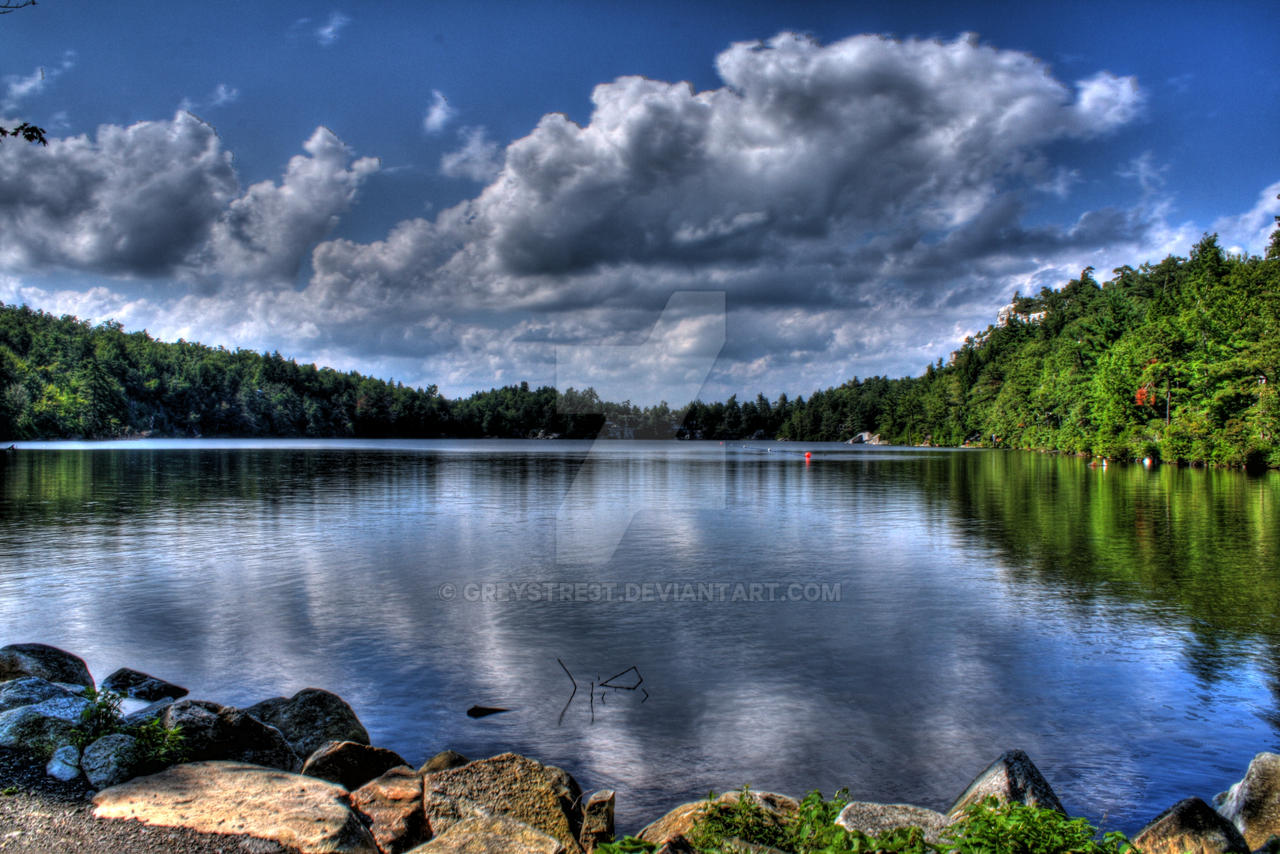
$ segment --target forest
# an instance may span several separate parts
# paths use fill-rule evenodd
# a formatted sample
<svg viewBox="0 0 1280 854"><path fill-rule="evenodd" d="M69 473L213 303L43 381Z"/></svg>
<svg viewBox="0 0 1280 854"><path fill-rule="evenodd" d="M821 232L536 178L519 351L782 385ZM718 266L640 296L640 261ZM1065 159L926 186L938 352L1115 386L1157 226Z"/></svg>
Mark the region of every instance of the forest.
<svg viewBox="0 0 1280 854"><path fill-rule="evenodd" d="M996 322L915 378L859 377L804 397L750 400L643 407L600 400L595 391L512 385L449 400L434 386L417 388L256 352L180 341L168 344L110 321L97 324L0 303L0 438L12 440L157 436L423 438L474 437L766 439L842 442L866 430L893 444L1039 449L1106 457L1251 467L1280 467L1280 232L1278 227L1264 257L1229 254L1208 234L1183 257L1118 269L1100 283L1091 267L1059 288L1016 297Z"/></svg>

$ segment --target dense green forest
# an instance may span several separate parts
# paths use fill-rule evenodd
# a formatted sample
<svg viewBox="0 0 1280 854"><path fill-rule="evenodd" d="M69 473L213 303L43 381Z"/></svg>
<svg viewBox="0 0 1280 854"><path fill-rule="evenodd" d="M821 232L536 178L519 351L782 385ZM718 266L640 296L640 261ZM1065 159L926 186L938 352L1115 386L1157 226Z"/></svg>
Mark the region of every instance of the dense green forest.
<svg viewBox="0 0 1280 854"><path fill-rule="evenodd" d="M1227 256L1214 235L1204 237L1186 258L1171 256L1155 265L1117 268L1111 279L1099 284L1090 268L1058 290L1044 289L1035 296L1016 296L1007 320L966 341L946 365L940 361L915 378L855 380L813 395L782 424L778 437L837 440L859 430L873 430L892 443L951 445L966 443L1096 454L1104 457L1280 467L1280 227L1273 234L1266 258Z"/></svg>
<svg viewBox="0 0 1280 854"><path fill-rule="evenodd" d="M1280 227L1264 258L1227 255L1212 235L1201 240L1186 258L1171 256L1158 264L1119 268L1101 284L1091 268L1059 289L1016 297L1006 316L917 377L859 379L803 397L686 404L677 409L601 401L595 392L509 386L450 401L433 386L421 389L245 350L234 351L182 341L168 344L110 322L97 325L0 303L0 436L10 439L138 436L485 437L529 436L655 438L843 440L866 430L896 444L986 445L1230 465L1280 466Z"/></svg>

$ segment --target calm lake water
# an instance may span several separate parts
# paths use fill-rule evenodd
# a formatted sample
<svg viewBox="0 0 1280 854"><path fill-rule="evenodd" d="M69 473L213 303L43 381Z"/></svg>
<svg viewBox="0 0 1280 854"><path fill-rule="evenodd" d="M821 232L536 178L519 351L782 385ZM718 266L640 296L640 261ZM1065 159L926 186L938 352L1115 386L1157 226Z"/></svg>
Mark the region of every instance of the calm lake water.
<svg viewBox="0 0 1280 854"><path fill-rule="evenodd" d="M847 787L855 798L944 807L1005 748L1026 749L1072 812L1130 833L1173 802L1193 794L1207 799L1239 778L1256 751L1280 749L1280 476L1132 466L1092 469L1082 460L1018 453L782 444L523 442L204 442L40 443L0 458L0 643L42 641L82 654L98 679L125 665L189 686L193 696L240 706L314 685L343 695L375 739L416 764L447 747L476 758L511 749L569 769L587 789L616 788L620 832L632 831L680 801L743 785L794 794ZM464 713L476 703L512 711L474 720Z"/></svg>

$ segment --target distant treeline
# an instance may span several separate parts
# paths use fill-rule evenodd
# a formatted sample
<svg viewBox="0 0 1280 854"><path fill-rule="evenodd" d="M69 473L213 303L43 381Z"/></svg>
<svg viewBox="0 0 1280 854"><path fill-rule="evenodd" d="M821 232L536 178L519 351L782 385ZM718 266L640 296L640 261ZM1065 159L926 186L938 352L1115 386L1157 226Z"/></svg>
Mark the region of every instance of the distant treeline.
<svg viewBox="0 0 1280 854"><path fill-rule="evenodd" d="M896 444L986 445L1218 464L1280 466L1280 234L1277 228L1265 258L1230 256L1208 235L1184 258L1172 256L1155 265L1117 268L1111 279L1099 284L1091 267L1060 289L1015 298L998 323L966 342L945 365L941 359L918 377L857 379L804 397L685 404L678 409L601 401L596 392L507 386L448 401L434 385L421 389L250 351L156 341L144 332L127 333L114 321L98 325L0 303L0 436L12 439L132 436L488 437L747 438L841 441L866 430Z"/></svg>
<svg viewBox="0 0 1280 854"><path fill-rule="evenodd" d="M142 332L125 332L118 322L97 324L0 303L0 437L8 440L66 438L111 438L131 436L431 438L440 437L530 437L593 438L601 434L632 438L773 436L792 409L783 397L775 407L761 396L759 404L695 404L673 411L666 403L647 408L601 401L594 389L558 391L550 386L531 389L525 384L478 392L465 399L446 400L434 385L423 389L284 359L280 354L228 349L183 341L163 343Z"/></svg>

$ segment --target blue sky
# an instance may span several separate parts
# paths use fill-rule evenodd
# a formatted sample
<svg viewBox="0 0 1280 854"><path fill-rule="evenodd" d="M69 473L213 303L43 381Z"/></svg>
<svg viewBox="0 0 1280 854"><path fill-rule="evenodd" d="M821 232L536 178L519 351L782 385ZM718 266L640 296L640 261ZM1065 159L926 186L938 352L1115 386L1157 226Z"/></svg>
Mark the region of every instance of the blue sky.
<svg viewBox="0 0 1280 854"><path fill-rule="evenodd" d="M914 374L987 324L1014 292L1061 284L1090 264L1105 278L1113 267L1182 254L1207 230L1235 251L1261 252L1280 193L1280 14L1275 3L1053 3L895 3L189 3L45 1L0 18L0 120L45 126L51 146L0 145L0 300L151 331L153 336L259 349L462 394L511 382L593 384L612 399L679 403L701 384L702 396L802 394L858 376Z"/></svg>

